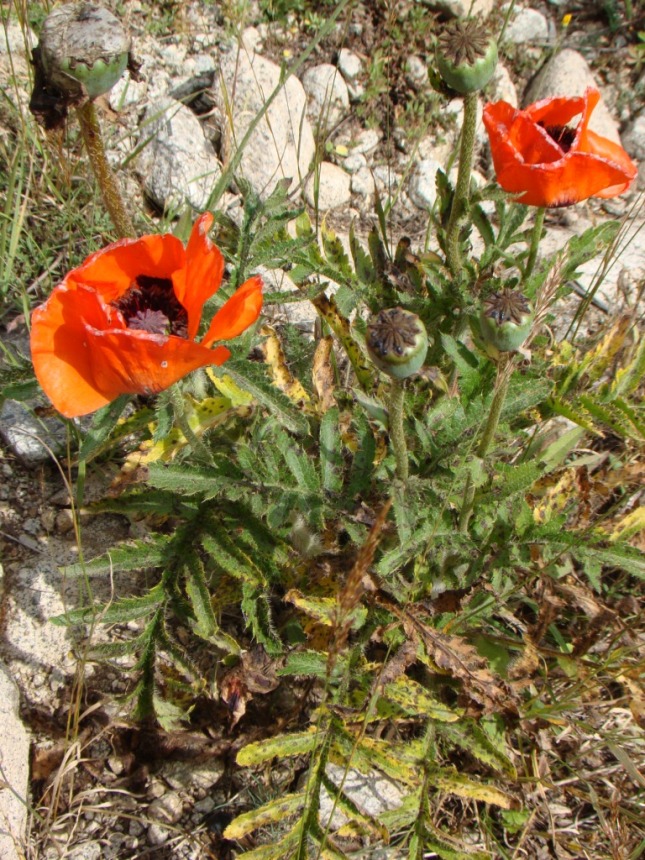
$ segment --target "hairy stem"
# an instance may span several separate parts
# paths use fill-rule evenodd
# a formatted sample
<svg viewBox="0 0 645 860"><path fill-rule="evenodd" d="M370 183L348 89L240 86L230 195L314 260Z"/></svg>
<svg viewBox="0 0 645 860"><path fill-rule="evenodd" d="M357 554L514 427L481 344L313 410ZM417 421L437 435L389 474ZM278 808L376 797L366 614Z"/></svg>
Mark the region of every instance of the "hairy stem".
<svg viewBox="0 0 645 860"><path fill-rule="evenodd" d="M107 160L100 127L93 102L89 100L77 109L77 113L84 141L92 167L101 191L104 202L120 238L135 237L135 232L132 222L128 214L114 174Z"/></svg>
<svg viewBox="0 0 645 860"><path fill-rule="evenodd" d="M541 238L546 210L542 207L536 208L534 224L531 236L531 241L527 260L523 275L523 281L525 284L532 273L536 263L539 244Z"/></svg>
<svg viewBox="0 0 645 860"><path fill-rule="evenodd" d="M512 359L505 355L498 364L493 397L487 420L480 440L475 453L481 460L485 457L495 436L499 423L501 412L506 398L514 364ZM466 483L459 521L459 531L467 534L469 521L473 511L473 505L475 493L475 487L469 474Z"/></svg>
<svg viewBox="0 0 645 860"><path fill-rule="evenodd" d="M389 401L389 428L390 438L395 457L397 477L406 484L409 474L408 456L403 423L404 399L404 383L393 378Z"/></svg>
<svg viewBox="0 0 645 860"><path fill-rule="evenodd" d="M447 264L453 278L457 278L463 267L460 250L459 239L460 228L465 211L469 196L476 131L477 92L467 94L464 98L464 111L457 180L446 233L446 250Z"/></svg>

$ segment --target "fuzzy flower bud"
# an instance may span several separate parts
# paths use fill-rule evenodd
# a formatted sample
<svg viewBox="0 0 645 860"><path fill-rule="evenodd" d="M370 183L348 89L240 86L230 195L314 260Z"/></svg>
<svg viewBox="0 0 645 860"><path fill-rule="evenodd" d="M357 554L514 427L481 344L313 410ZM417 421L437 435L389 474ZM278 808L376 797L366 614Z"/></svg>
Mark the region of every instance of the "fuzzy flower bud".
<svg viewBox="0 0 645 860"><path fill-rule="evenodd" d="M369 354L375 366L391 377L397 379L403 379L418 371L424 363L428 346L428 337L425 327L417 315L398 307L381 311L368 326L366 342Z"/></svg>
<svg viewBox="0 0 645 860"><path fill-rule="evenodd" d="M500 352L514 351L520 348L530 333L533 319L533 309L527 297L518 291L506 287L491 294L485 299L479 317L481 336L487 345Z"/></svg>
<svg viewBox="0 0 645 860"><path fill-rule="evenodd" d="M498 54L496 40L482 28L481 24L473 19L464 20L456 20L448 24L438 42L436 54L438 71L447 85L459 94L464 95L483 89L493 76L497 64Z"/></svg>

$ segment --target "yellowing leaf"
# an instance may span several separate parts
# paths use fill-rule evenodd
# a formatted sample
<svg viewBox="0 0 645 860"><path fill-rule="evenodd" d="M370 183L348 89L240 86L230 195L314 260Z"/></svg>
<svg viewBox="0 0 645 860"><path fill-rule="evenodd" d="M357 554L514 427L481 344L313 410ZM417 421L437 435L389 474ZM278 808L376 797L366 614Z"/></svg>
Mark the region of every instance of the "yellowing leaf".
<svg viewBox="0 0 645 860"><path fill-rule="evenodd" d="M442 768L431 773L429 778L431 783L434 787L460 797L480 801L506 809L518 808L516 799L492 785L477 782L464 775L447 768Z"/></svg>
<svg viewBox="0 0 645 860"><path fill-rule="evenodd" d="M408 714L421 715L444 722L454 722L460 719L460 714L452 710L431 695L421 684L403 674L393 682L386 685L383 692L387 699L395 703Z"/></svg>
<svg viewBox="0 0 645 860"><path fill-rule="evenodd" d="M287 735L281 735L247 745L238 752L236 760L240 766L251 766L263 763L277 757L288 757L307 754L313 750L316 745L318 736L316 730L304 732L297 732Z"/></svg>
<svg viewBox="0 0 645 860"><path fill-rule="evenodd" d="M226 828L224 832L224 837L231 840L238 839L259 828L276 823L282 823L285 818L295 814L304 806L305 798L304 791L279 797L257 808L236 817Z"/></svg>
<svg viewBox="0 0 645 860"><path fill-rule="evenodd" d="M642 505L637 508L625 516L615 524L614 528L609 537L612 542L626 540L633 537L641 532L645 532L645 506Z"/></svg>
<svg viewBox="0 0 645 860"><path fill-rule="evenodd" d="M291 373L287 365L285 355L278 337L275 331L271 326L265 325L260 332L267 337L263 345L264 358L271 374L274 384L293 401L297 403L309 401L309 396L300 382Z"/></svg>

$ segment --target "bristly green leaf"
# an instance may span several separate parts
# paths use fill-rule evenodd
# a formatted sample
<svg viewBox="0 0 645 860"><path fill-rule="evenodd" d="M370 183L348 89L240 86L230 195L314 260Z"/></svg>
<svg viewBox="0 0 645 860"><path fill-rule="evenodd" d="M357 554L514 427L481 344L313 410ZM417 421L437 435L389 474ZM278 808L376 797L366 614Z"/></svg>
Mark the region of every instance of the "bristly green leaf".
<svg viewBox="0 0 645 860"><path fill-rule="evenodd" d="M195 615L194 633L202 639L209 640L218 628L213 610L201 560L193 553L188 553L185 558L185 569L187 576L186 591Z"/></svg>
<svg viewBox="0 0 645 860"><path fill-rule="evenodd" d="M339 427L339 411L337 407L332 407L323 415L320 428L320 465L323 490L327 493L336 493L341 491L343 483L342 472L343 462L341 452L341 441Z"/></svg>
<svg viewBox="0 0 645 860"><path fill-rule="evenodd" d="M58 626L69 626L73 625L98 622L106 624L111 623L125 623L148 616L153 612L164 602L165 596L160 583L141 596L121 599L106 606L97 605L70 610L63 614L51 618L52 623Z"/></svg>
<svg viewBox="0 0 645 860"><path fill-rule="evenodd" d="M78 455L80 460L89 461L94 453L103 446L114 429L121 415L131 399L131 395L123 395L95 413L91 426L84 436Z"/></svg>
<svg viewBox="0 0 645 860"><path fill-rule="evenodd" d="M253 584L245 581L242 587L243 597L241 603L241 609L251 629L255 640L262 644L270 656L279 656L284 649L281 641L275 630L273 623L271 609L267 595Z"/></svg>
<svg viewBox="0 0 645 860"><path fill-rule="evenodd" d="M64 576L72 578L87 576L109 575L116 572L158 567L164 563L171 539L168 535L153 534L149 539L128 544L121 544L107 552L89 561L66 566L61 569Z"/></svg>
<svg viewBox="0 0 645 860"><path fill-rule="evenodd" d="M309 429L307 421L303 414L297 411L287 396L270 383L263 367L245 360L230 360L222 371L228 375L242 388L252 394L254 398L272 413L279 422L288 430L298 435L306 435Z"/></svg>
<svg viewBox="0 0 645 860"><path fill-rule="evenodd" d="M315 748L318 742L318 733L314 731L294 732L290 734L281 735L246 745L237 754L236 761L241 766L255 766L270 761L277 756L286 758L308 754Z"/></svg>

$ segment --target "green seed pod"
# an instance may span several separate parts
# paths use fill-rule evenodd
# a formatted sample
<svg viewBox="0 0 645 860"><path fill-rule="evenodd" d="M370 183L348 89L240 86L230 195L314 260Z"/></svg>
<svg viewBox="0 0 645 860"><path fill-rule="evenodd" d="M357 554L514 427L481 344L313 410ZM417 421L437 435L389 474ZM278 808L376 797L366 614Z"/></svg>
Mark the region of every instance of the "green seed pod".
<svg viewBox="0 0 645 860"><path fill-rule="evenodd" d="M476 20L471 19L464 21L456 20L447 25L438 42L436 56L438 71L447 85L459 94L465 95L483 89L493 76L498 60L497 43Z"/></svg>
<svg viewBox="0 0 645 860"><path fill-rule="evenodd" d="M498 292L491 293L484 301L479 317L480 333L485 344L500 352L514 351L520 348L530 333L533 320L533 309L527 297L518 291L508 288L504 288Z"/></svg>
<svg viewBox="0 0 645 860"><path fill-rule="evenodd" d="M128 65L130 58L130 39L120 21L108 10L89 2L60 5L48 15L43 24L38 49L45 85L54 88L72 100L80 100L84 95L92 99L109 91L119 79Z"/></svg>
<svg viewBox="0 0 645 860"><path fill-rule="evenodd" d="M369 355L376 367L391 377L397 379L403 379L418 371L424 363L428 346L428 337L425 327L418 316L399 307L381 311L373 321L368 325L366 342Z"/></svg>

